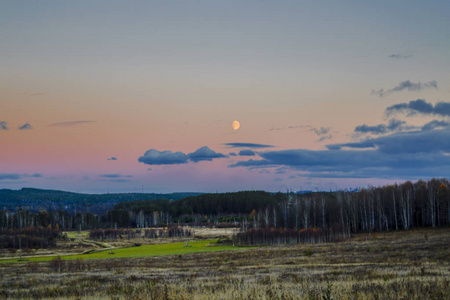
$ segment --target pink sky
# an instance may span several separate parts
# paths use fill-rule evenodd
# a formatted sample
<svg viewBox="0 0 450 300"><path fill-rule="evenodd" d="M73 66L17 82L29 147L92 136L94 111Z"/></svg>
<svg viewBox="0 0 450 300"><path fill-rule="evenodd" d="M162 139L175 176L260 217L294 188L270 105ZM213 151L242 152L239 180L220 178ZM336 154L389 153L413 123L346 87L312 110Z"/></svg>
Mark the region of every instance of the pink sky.
<svg viewBox="0 0 450 300"><path fill-rule="evenodd" d="M0 52L0 188L36 187L85 192L128 191L143 190L147 192L265 190L331 189L449 175L433 161L447 163L449 144L436 142L435 136L447 136L450 113L414 110L414 106L398 109L389 117L386 108L418 99L440 109L450 101L450 66L447 9L449 5L445 1L406 7L386 1L353 5L306 3L261 3L251 1L245 4L200 2L192 3L111 3L103 0L93 4L79 2L64 5L53 1L34 3L15 1L0 4L0 35L3 40ZM148 150L180 152L187 155L204 146L227 157L195 162L188 159L185 164L145 164L137 160ZM365 151L358 145L346 145L335 152L328 153L329 146L362 142L374 138L374 147L364 152L370 159L381 160L377 165L354 164L352 171L345 167L344 159L352 158L348 151ZM387 126L392 119L404 122L400 127L362 133L356 130L357 126ZM412 139L430 142L429 147L412 154L407 144ZM225 143L253 143L275 146L269 148L229 147ZM430 167L409 165L432 152ZM396 140L405 142L394 152L384 152L383 147ZM233 156L228 153L252 149L256 156ZM260 166L240 165L235 163L260 160ZM431 130L422 127L431 121L441 122ZM234 119L242 124L236 132L231 126ZM32 129L19 130L27 122Z"/></svg>

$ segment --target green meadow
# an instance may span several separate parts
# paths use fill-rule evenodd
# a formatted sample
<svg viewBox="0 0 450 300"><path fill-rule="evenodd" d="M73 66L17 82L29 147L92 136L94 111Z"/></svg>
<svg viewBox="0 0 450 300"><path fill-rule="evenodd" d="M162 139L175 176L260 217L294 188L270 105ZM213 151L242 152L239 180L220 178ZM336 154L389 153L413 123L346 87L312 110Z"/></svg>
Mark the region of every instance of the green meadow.
<svg viewBox="0 0 450 300"><path fill-rule="evenodd" d="M247 248L251 247L234 247L231 245L222 245L218 243L218 240L202 240L200 241L192 241L188 242L188 247L185 247L185 242L181 242L162 244L133 247L114 249L112 250L113 254L111 254L109 249L103 251L81 255L73 255L61 256L62 259L67 260L81 259L85 260L96 259L121 258L133 258L144 257L187 254L201 252L212 252L234 250ZM53 260L56 256L43 256L41 257L24 257L24 260L20 261L16 259L0 260L0 263L20 262L45 261Z"/></svg>

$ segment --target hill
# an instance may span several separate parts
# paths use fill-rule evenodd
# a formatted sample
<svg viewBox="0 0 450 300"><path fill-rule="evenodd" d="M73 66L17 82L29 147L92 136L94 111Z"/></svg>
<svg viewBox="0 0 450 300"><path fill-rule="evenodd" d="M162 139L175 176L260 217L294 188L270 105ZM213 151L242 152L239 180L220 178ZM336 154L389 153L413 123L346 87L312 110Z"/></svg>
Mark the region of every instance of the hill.
<svg viewBox="0 0 450 300"><path fill-rule="evenodd" d="M99 214L103 214L108 210L113 208L116 203L140 200L152 200L159 199L178 200L187 197L200 195L202 193L171 193L167 194L145 193L122 193L100 194L87 194L77 193L55 190L49 190L30 188L23 188L20 190L0 189L0 209L15 211L20 209L33 211L50 210L66 210L70 212L89 212Z"/></svg>

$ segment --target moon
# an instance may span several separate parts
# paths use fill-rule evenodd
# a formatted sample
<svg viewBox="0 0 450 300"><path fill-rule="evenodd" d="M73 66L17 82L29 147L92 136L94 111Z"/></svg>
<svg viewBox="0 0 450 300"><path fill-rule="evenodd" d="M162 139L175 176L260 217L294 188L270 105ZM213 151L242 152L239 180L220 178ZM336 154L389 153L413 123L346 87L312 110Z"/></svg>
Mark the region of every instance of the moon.
<svg viewBox="0 0 450 300"><path fill-rule="evenodd" d="M236 120L234 120L232 124L232 128L235 130L238 130L240 127L240 123Z"/></svg>

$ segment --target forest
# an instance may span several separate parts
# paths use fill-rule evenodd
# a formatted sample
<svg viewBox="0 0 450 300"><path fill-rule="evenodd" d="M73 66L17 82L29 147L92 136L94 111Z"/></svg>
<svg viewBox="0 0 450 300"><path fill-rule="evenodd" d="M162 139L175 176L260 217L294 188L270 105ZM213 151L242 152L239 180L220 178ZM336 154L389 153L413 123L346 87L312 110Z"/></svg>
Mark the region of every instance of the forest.
<svg viewBox="0 0 450 300"><path fill-rule="evenodd" d="M159 227L168 227L174 224L180 226L184 225L214 227L241 227L238 237L240 241L250 244L262 244L330 241L349 238L353 233L399 230L407 230L413 228L449 226L450 222L450 182L446 179L433 179L428 181L407 182L379 187L368 187L356 191L314 192L301 194L289 193L270 193L262 191L248 191L229 193L204 194L186 197L179 200L157 199L120 202L103 214L88 212L70 212L66 210L44 210L37 212L20 209L16 211L0 210L0 229L50 228L62 230L79 230L120 229Z"/></svg>

